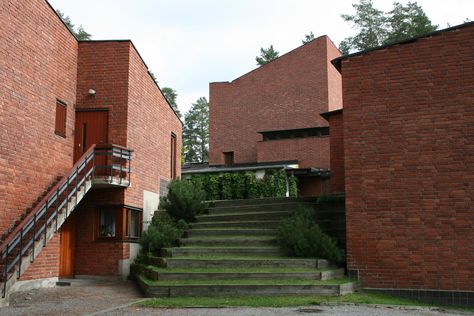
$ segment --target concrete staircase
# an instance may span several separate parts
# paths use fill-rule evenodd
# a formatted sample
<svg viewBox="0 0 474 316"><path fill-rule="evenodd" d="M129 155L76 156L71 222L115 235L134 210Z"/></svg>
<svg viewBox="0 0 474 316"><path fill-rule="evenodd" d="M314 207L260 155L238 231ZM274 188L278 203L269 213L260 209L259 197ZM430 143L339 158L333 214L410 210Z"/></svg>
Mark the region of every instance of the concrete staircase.
<svg viewBox="0 0 474 316"><path fill-rule="evenodd" d="M197 222L192 224L185 237L180 240L180 247L163 249L161 257L148 257L148 264L137 277L138 283L146 295L152 297L201 296L298 295L341 295L355 291L357 284L344 276L344 269L336 268L323 258L319 259L287 258L283 255L275 242L279 221L289 215L298 203L314 203L313 199L293 199L289 198L227 201L217 201L213 203L206 214L197 217Z"/></svg>

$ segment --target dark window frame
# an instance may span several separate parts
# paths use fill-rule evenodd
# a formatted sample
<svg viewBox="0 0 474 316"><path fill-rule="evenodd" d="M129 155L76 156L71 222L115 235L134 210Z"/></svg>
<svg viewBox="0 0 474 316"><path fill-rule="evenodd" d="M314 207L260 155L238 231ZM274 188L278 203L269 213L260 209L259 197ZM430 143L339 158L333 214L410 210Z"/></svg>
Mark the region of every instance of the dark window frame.
<svg viewBox="0 0 474 316"><path fill-rule="evenodd" d="M138 242L138 240L141 236L142 232L143 214L142 209L124 205L104 205L100 206L96 206L96 218L95 239L98 241L106 241L129 242ZM115 236L105 236L101 231L102 227L101 216L102 212L112 212L115 216ZM131 235L132 227L132 215L137 217L136 218L135 224L136 236Z"/></svg>

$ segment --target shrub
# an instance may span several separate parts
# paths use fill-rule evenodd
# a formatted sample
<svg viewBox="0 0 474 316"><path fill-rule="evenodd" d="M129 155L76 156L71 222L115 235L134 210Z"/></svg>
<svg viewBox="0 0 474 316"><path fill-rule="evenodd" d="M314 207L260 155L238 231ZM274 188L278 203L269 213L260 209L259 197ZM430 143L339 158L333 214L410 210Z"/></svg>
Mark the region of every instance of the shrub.
<svg viewBox="0 0 474 316"><path fill-rule="evenodd" d="M161 211L159 212L155 212L152 221L147 230L143 232L141 237L139 241L142 248L143 253L149 253L159 255L160 249L170 247L177 245L177 241L183 234L184 230L177 227L177 225L173 219L165 212Z"/></svg>
<svg viewBox="0 0 474 316"><path fill-rule="evenodd" d="M173 217L178 220L181 219L188 221L194 220L195 216L203 212L206 207L204 201L206 197L205 192L202 188L201 181L173 180L169 185L169 190L167 196L162 198L160 201L160 208L165 210Z"/></svg>
<svg viewBox="0 0 474 316"><path fill-rule="evenodd" d="M306 207L298 207L287 219L283 221L279 229L277 237L277 241L283 251L289 256L304 257L315 257L327 259L337 264L342 264L345 259L344 251L338 247L336 241L321 230L315 219L315 212L312 208Z"/></svg>

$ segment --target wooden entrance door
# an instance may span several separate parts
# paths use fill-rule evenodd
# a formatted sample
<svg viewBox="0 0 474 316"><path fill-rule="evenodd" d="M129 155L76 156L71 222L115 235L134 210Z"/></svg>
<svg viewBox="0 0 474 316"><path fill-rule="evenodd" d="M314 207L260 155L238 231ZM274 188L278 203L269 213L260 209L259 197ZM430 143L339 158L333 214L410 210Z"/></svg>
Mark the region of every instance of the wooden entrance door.
<svg viewBox="0 0 474 316"><path fill-rule="evenodd" d="M61 227L60 244L60 253L59 276L61 278L70 278L74 277L74 259L75 251L76 217L74 212L69 217L63 224Z"/></svg>
<svg viewBox="0 0 474 316"><path fill-rule="evenodd" d="M87 111L76 111L75 139L74 162L75 162L94 144L107 144L108 138L108 110L89 110Z"/></svg>

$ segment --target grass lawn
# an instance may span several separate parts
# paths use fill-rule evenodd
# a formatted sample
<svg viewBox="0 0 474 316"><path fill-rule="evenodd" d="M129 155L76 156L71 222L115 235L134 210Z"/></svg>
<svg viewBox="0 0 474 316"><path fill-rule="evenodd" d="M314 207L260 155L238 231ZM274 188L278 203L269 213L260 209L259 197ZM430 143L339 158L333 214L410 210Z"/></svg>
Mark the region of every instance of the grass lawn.
<svg viewBox="0 0 474 316"><path fill-rule="evenodd" d="M292 307L318 305L328 303L344 303L367 304L395 305L414 306L432 306L434 305L419 302L419 301L395 297L379 293L359 292L342 296L284 296L262 297L234 297L230 298L210 297L185 297L163 298L153 298L137 303L135 306L159 308L173 308L196 307L210 307L214 308L223 307Z"/></svg>

